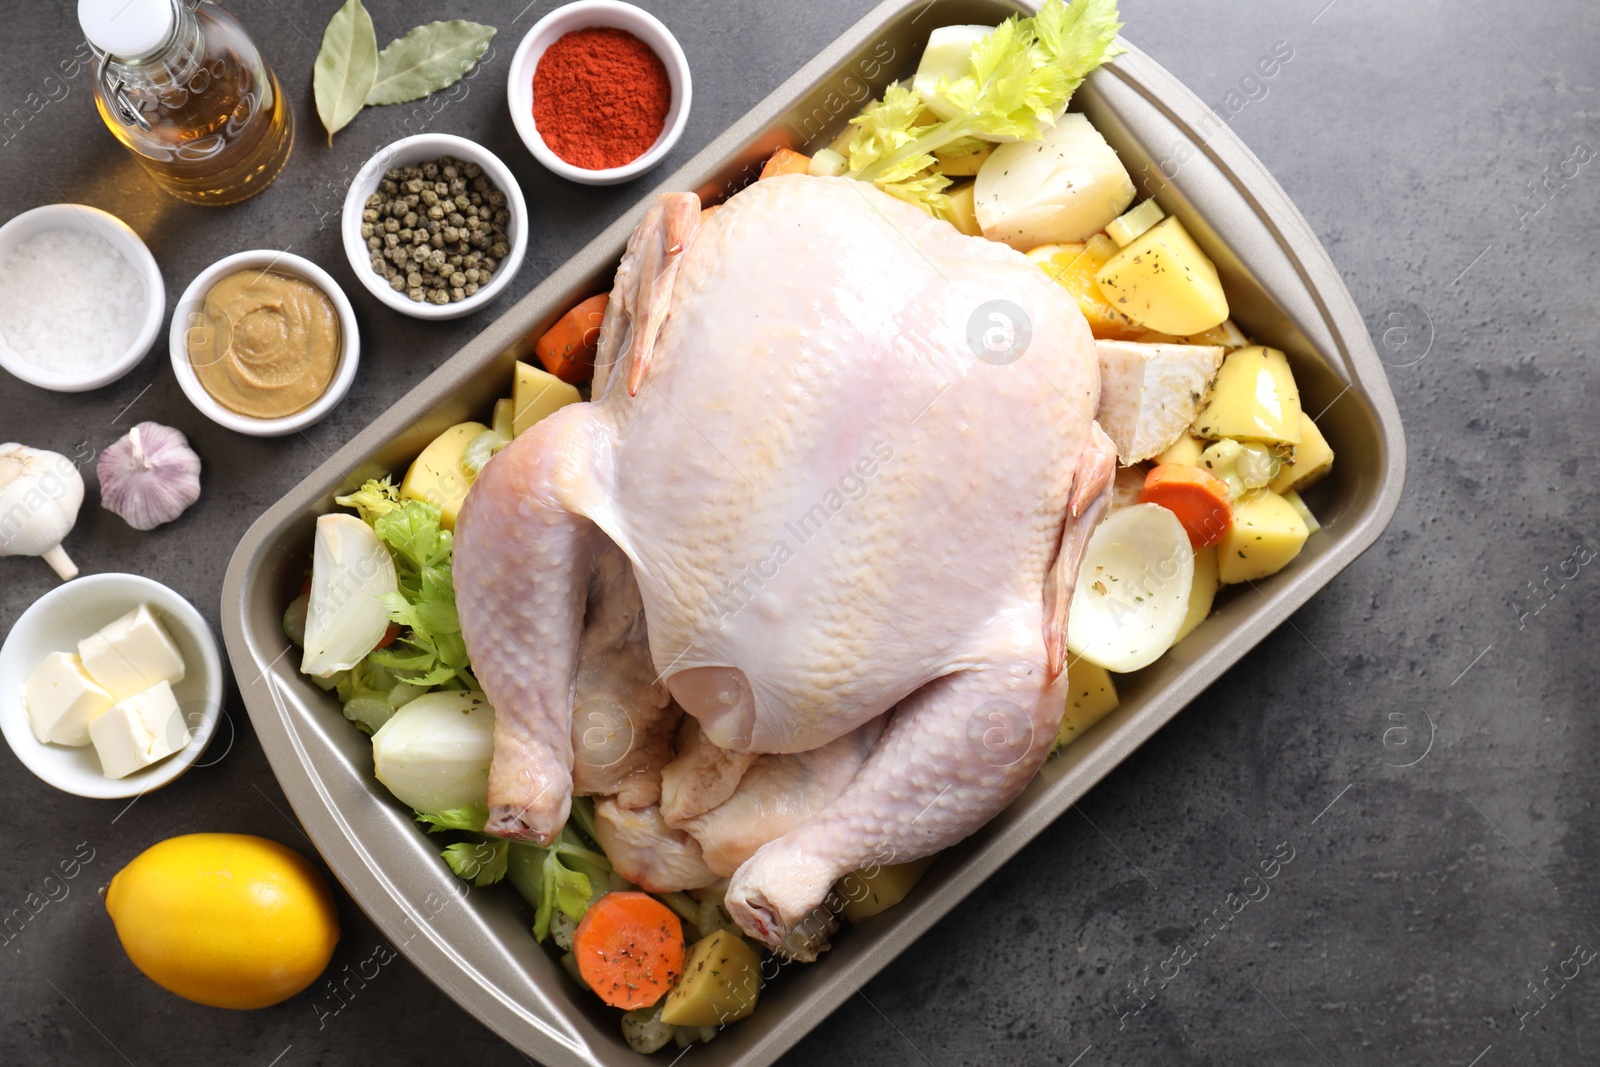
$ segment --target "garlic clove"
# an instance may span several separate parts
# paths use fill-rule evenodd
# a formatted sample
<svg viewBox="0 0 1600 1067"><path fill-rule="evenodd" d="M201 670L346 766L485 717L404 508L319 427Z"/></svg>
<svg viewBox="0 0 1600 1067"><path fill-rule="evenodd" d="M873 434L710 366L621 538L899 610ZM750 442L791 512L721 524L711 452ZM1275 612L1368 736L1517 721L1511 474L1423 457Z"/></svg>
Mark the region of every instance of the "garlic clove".
<svg viewBox="0 0 1600 1067"><path fill-rule="evenodd" d="M75 524L84 493L83 481L75 465L61 454L12 443L0 444L0 556L27 555L43 557L64 581L77 576L78 569L60 545Z"/></svg>
<svg viewBox="0 0 1600 1067"><path fill-rule="evenodd" d="M180 430L147 420L140 423L102 453L97 463L103 506L125 520L134 529L147 531L177 518L199 498L201 462Z"/></svg>

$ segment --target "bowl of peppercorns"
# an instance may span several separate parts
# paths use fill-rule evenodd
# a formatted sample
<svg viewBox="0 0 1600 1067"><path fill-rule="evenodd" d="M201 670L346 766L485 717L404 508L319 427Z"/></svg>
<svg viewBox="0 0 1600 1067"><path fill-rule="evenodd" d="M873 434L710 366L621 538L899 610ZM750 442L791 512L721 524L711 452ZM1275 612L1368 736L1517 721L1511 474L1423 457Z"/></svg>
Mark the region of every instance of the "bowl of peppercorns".
<svg viewBox="0 0 1600 1067"><path fill-rule="evenodd" d="M469 314L489 303L509 283L523 261L527 242L527 207L515 177L497 156L470 140L447 134L421 134L394 141L371 157L354 178L346 197L341 219L345 249L354 274L382 303L404 314L423 319L450 319Z"/></svg>

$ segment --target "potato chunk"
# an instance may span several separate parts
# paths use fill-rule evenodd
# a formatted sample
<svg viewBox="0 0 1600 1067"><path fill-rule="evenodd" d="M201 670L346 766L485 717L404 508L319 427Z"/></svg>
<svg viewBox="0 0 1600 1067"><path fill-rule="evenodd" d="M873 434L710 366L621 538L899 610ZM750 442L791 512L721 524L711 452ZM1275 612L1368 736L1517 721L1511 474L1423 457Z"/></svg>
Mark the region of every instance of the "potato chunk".
<svg viewBox="0 0 1600 1067"><path fill-rule="evenodd" d="M982 232L975 215L973 197L974 183L967 182L951 189L947 194L949 203L948 220L960 232L967 236L982 237Z"/></svg>
<svg viewBox="0 0 1600 1067"><path fill-rule="evenodd" d="M1229 353L1217 375L1209 402L1194 420L1193 432L1201 438L1298 445L1302 438L1302 414L1298 390L1284 352L1262 346L1252 346Z"/></svg>
<svg viewBox="0 0 1600 1067"><path fill-rule="evenodd" d="M1228 304L1215 267L1177 218L1169 216L1132 240L1100 268L1095 277L1101 290L1116 308L1148 329L1176 336L1195 335L1221 325L1229 316Z"/></svg>
<svg viewBox="0 0 1600 1067"><path fill-rule="evenodd" d="M761 985L760 962L756 953L745 940L725 929L719 929L691 946L685 959L683 973L664 1001L660 1017L662 1022L679 1026L717 1026L744 1018L754 1010Z"/></svg>
<svg viewBox="0 0 1600 1067"><path fill-rule="evenodd" d="M901 902L935 859L931 856L901 864L881 865L871 869L852 872L840 880L835 889L846 901L839 914L854 923L874 916Z"/></svg>
<svg viewBox="0 0 1600 1067"><path fill-rule="evenodd" d="M1119 699L1110 671L1085 659L1079 657L1070 661L1067 668L1067 698L1065 712L1051 751L1058 751L1078 737L1119 705Z"/></svg>
<svg viewBox="0 0 1600 1067"><path fill-rule="evenodd" d="M1189 595L1187 614L1174 643L1180 642L1203 622L1210 613L1220 584L1217 546L1206 546L1195 550L1193 580Z"/></svg>
<svg viewBox="0 0 1600 1067"><path fill-rule="evenodd" d="M946 148L935 151L936 169L947 177L954 178L975 176L983 164L994 150L996 146L993 142L973 141L961 141Z"/></svg>
<svg viewBox="0 0 1600 1067"><path fill-rule="evenodd" d="M1184 434L1169 447L1157 456L1154 461L1157 465L1170 464L1178 464L1198 467L1206 443L1189 434Z"/></svg>
<svg viewBox="0 0 1600 1067"><path fill-rule="evenodd" d="M451 427L432 441L415 460L402 481L400 497L435 504L441 509L441 527L453 530L458 512L474 479L460 463L468 443L490 428L479 422L464 422Z"/></svg>
<svg viewBox="0 0 1600 1067"><path fill-rule="evenodd" d="M1225 585L1256 580L1278 572L1298 555L1310 532L1300 513L1282 496L1268 489L1234 502L1234 523L1216 546L1219 578Z"/></svg>
<svg viewBox="0 0 1600 1067"><path fill-rule="evenodd" d="M512 436L519 435L535 423L562 407L581 401L581 396L574 386L541 369L519 361L516 365L513 402Z"/></svg>
<svg viewBox="0 0 1600 1067"><path fill-rule="evenodd" d="M1295 446L1292 459L1282 465L1270 488L1280 494L1309 487L1330 471L1334 460L1334 453L1323 435L1312 419L1301 411L1301 441Z"/></svg>

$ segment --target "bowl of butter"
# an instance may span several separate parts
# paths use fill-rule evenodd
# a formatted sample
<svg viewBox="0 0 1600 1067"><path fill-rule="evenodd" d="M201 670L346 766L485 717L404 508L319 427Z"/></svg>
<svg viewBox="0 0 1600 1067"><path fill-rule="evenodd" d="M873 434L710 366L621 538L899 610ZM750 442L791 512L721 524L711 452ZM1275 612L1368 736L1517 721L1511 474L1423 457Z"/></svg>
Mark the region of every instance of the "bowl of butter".
<svg viewBox="0 0 1600 1067"><path fill-rule="evenodd" d="M52 589L27 609L0 646L0 731L23 764L43 781L69 793L92 798L123 798L142 794L172 781L200 759L216 728L222 710L223 675L217 643L206 621L186 599L163 584L134 574L106 573L84 576Z"/></svg>

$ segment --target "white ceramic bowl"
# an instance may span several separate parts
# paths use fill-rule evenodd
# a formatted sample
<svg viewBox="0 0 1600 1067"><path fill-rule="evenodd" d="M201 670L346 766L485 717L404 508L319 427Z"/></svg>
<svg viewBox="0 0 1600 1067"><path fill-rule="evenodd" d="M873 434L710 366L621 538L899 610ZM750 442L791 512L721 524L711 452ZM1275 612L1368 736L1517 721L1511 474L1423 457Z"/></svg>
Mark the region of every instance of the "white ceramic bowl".
<svg viewBox="0 0 1600 1067"><path fill-rule="evenodd" d="M173 370L182 390L195 407L217 424L250 436L273 437L299 431L321 420L343 399L353 382L359 362L360 348L359 331L352 307L345 293L325 270L305 258L282 251L267 249L235 253L216 262L193 278L175 306L169 333L169 347ZM326 391L315 402L297 413L277 418L257 418L235 412L218 402L205 390L189 361L186 338L191 323L212 286L223 277L241 270L269 270L301 278L320 289L332 302L338 315L341 339L339 362Z"/></svg>
<svg viewBox="0 0 1600 1067"><path fill-rule="evenodd" d="M426 133L400 139L386 146L369 159L355 177L347 193L341 217L341 236L352 271L367 289L389 308L420 319L447 320L470 314L494 299L510 282L522 265L528 240L528 215L526 203L515 176L498 157L473 141L455 135ZM367 197L375 192L384 174L391 168L436 160L444 155L479 165L495 186L504 193L510 213L507 231L511 252L499 262L488 285L463 301L440 305L415 301L392 289L387 280L371 268L371 253L360 233L361 217Z"/></svg>
<svg viewBox="0 0 1600 1067"><path fill-rule="evenodd" d="M672 149L682 135L690 111L692 90L689 62L674 35L654 15L620 0L579 0L553 10L538 21L522 39L511 61L507 90L509 111L519 135L534 157L555 174L582 184L607 185L625 182L654 167ZM652 148L624 166L597 170L581 168L562 160L548 147L540 135L533 114L533 79L537 65L547 48L566 33L590 27L616 27L632 33L655 51L665 65L673 97L661 132Z"/></svg>
<svg viewBox="0 0 1600 1067"><path fill-rule="evenodd" d="M21 762L40 779L63 791L90 798L128 798L160 787L177 778L200 758L215 731L224 698L224 677L216 640L203 617L188 601L165 585L135 574L104 573L82 577L49 590L23 613L0 647L0 731ZM105 777L93 745L78 748L42 743L35 737L22 698L23 687L32 670L52 651L76 651L78 642L143 603L148 604L173 638L185 662L185 678L172 687L191 735L187 745L171 756L118 780Z"/></svg>
<svg viewBox="0 0 1600 1067"><path fill-rule="evenodd" d="M17 245L43 231L55 229L77 229L95 233L113 246L134 268L145 288L145 309L138 333L126 352L98 369L84 373L51 372L22 361L7 345L0 344L0 366L21 380L36 386L60 392L78 392L98 388L121 378L144 358L158 334L165 307L165 287L154 258L140 237L120 219L105 211L84 205L66 203L41 206L17 215L0 227L0 263L4 263ZM71 279L56 279L68 285Z"/></svg>

